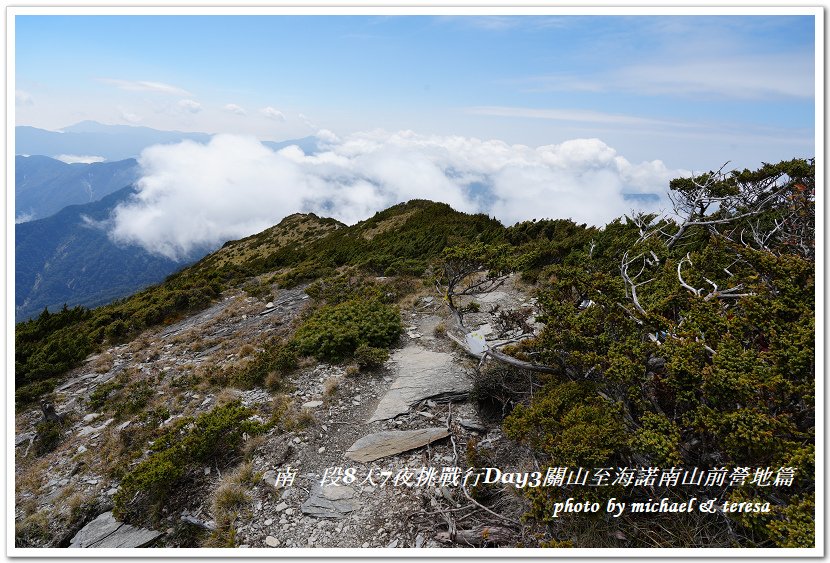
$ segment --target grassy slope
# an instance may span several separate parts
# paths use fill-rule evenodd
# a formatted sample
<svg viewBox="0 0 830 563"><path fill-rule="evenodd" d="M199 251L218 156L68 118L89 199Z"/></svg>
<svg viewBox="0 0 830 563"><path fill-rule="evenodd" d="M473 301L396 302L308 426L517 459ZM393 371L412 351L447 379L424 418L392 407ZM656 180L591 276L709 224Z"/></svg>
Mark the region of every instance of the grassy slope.
<svg viewBox="0 0 830 563"><path fill-rule="evenodd" d="M253 236L227 243L223 248L158 284L112 304L89 311L78 308L44 315L16 326L15 373L18 403L28 402L51 390L62 374L105 343L122 340L149 327L174 321L206 307L226 289L239 286L262 274L272 274L281 285L288 286L327 274L342 266L356 266L375 274L422 273L430 260L447 246L467 241L499 242L504 239L506 230L499 222L484 215L469 215L452 210L448 205L415 199L388 209L349 228L334 220L299 214L288 216L279 224Z"/></svg>

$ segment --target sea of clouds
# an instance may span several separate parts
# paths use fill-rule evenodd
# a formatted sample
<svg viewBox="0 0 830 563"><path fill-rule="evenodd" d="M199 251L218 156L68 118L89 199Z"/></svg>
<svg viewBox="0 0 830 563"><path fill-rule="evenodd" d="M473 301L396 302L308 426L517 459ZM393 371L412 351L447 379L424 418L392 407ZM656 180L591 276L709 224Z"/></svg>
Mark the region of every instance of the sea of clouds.
<svg viewBox="0 0 830 563"><path fill-rule="evenodd" d="M312 212L352 224L394 204L418 198L444 202L460 211L488 213L508 225L527 219L566 218L598 226L633 210L658 211L665 209L669 180L689 172L667 169L660 160L632 164L599 139L577 139L535 148L460 136L428 136L406 131L392 133L380 130L349 135L341 138L326 130L317 133L319 151L308 155L294 145L275 152L250 136L218 134L205 144L190 141L146 148L138 159L142 171L135 198L115 209L109 231L114 242L139 244L151 252L182 260L196 249L217 246L226 241L251 235L279 222L284 216L297 212ZM651 198L625 199L631 193L655 195Z"/></svg>

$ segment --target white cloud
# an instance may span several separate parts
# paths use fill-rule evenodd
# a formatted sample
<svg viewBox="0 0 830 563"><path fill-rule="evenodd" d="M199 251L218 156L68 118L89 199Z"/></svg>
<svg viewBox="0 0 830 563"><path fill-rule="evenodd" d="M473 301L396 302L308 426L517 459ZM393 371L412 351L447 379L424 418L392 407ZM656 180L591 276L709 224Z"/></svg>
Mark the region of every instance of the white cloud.
<svg viewBox="0 0 830 563"><path fill-rule="evenodd" d="M459 25L463 27L486 31L492 31L497 32L521 28L528 31L554 29L567 27L574 18L558 16L517 16L513 15L507 16L497 15L475 16L464 15L466 16L439 16L434 19L438 22Z"/></svg>
<svg viewBox="0 0 830 563"><path fill-rule="evenodd" d="M529 84L528 92L568 91L577 92L627 92L642 95L669 95L679 97L695 97L706 96L736 99L811 98L815 95L814 76L814 65L812 57L790 54L749 56L733 54L728 56L722 53L717 55L696 56L687 58L676 58L670 61L658 60L618 66L612 70L582 74L557 74L531 77L523 81Z"/></svg>
<svg viewBox="0 0 830 563"><path fill-rule="evenodd" d="M135 81L116 79L102 78L98 81L112 85L120 89L128 91L147 91L183 97L191 97L193 94L179 87L160 82L146 81Z"/></svg>
<svg viewBox="0 0 830 563"><path fill-rule="evenodd" d="M222 108L226 111L238 115L243 115L243 116L247 114L246 110L240 106L236 104L231 103L226 105Z"/></svg>
<svg viewBox="0 0 830 563"><path fill-rule="evenodd" d="M567 218L599 225L630 211L634 204L624 198L626 193L650 193L663 195L670 179L683 172L669 170L659 161L633 164L598 139L578 139L537 148L465 137L422 136L410 131L391 133L380 130L354 134L341 139L326 130L317 134L324 144L321 151L310 156L294 145L274 152L251 137L217 134L207 145L188 141L173 145L161 145L145 149L139 160L142 170L137 197L114 211L111 236L115 241L137 243L150 250L172 258L182 258L195 249L260 232L293 212L313 212L352 224L394 204L416 198L446 202L460 211L489 213L507 224L531 218Z"/></svg>
<svg viewBox="0 0 830 563"><path fill-rule="evenodd" d="M15 217L15 224L19 224L23 223L28 222L34 219L34 214L32 213L21 213Z"/></svg>
<svg viewBox="0 0 830 563"><path fill-rule="evenodd" d="M522 107L488 106L469 107L466 111L471 114L504 117L515 117L587 123L597 123L619 125L676 126L688 126L690 125L677 122L670 122L630 115L608 113L589 110L528 108Z"/></svg>
<svg viewBox="0 0 830 563"><path fill-rule="evenodd" d="M182 99L177 103L177 107L181 110L185 112L192 113L197 113L201 111L202 107L200 103L194 100L190 99Z"/></svg>
<svg viewBox="0 0 830 563"><path fill-rule="evenodd" d="M28 92L21 90L15 90L15 102L16 106L29 106L34 104L34 98Z"/></svg>
<svg viewBox="0 0 830 563"><path fill-rule="evenodd" d="M279 121L285 121L286 118L282 112L270 106L261 109L260 112L265 116L271 119Z"/></svg>
<svg viewBox="0 0 830 563"><path fill-rule="evenodd" d="M103 162L107 159L100 156L80 155L62 154L53 157L58 160L59 160L68 164L79 163L83 163L87 164L99 162Z"/></svg>
<svg viewBox="0 0 830 563"><path fill-rule="evenodd" d="M649 94L670 94L684 96L714 95L738 99L764 99L780 97L809 98L815 96L814 75L814 64L812 58L768 54L763 56L723 57L705 60L694 60L635 65L620 70L608 86Z"/></svg>
<svg viewBox="0 0 830 563"><path fill-rule="evenodd" d="M318 129L317 125L310 119L305 115L301 113L302 114L298 114L298 119L300 119L305 125L311 129L315 130Z"/></svg>
<svg viewBox="0 0 830 563"><path fill-rule="evenodd" d="M123 120L129 123L137 123L142 121L142 117L130 111L119 106L117 109L120 115Z"/></svg>

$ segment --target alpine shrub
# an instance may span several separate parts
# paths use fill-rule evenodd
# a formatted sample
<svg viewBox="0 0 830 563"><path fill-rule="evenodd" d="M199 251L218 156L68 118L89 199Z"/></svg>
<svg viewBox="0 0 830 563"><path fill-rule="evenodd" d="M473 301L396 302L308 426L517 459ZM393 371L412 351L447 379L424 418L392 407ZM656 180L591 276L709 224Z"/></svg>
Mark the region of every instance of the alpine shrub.
<svg viewBox="0 0 830 563"><path fill-rule="evenodd" d="M359 346L365 345L377 348L388 348L398 337L402 331L400 315L397 308L375 301L365 301L351 300L339 304L323 306L301 325L295 335L294 340L300 354L315 356L319 359L327 361L340 361L353 355Z"/></svg>

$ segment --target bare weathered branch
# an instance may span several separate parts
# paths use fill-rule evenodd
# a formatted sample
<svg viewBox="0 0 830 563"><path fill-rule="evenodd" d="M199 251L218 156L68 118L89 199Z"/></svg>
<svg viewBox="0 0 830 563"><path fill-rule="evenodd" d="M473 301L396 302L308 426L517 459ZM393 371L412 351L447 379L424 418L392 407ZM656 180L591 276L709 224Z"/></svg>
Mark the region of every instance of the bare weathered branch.
<svg viewBox="0 0 830 563"><path fill-rule="evenodd" d="M647 316L647 313L640 303L637 293L637 289L642 286L654 280L653 278L642 282L637 282L638 278L644 273L647 264L644 255L640 254L632 259L628 259L628 252L626 251L623 256L620 267L623 280L625 284L627 297L629 296L636 310L643 316ZM638 273L632 277L628 270L630 265L638 259L642 259L643 262Z"/></svg>
<svg viewBox="0 0 830 563"><path fill-rule="evenodd" d="M736 293L743 290L745 286L742 284L726 289L721 290L716 283L708 278L704 277L704 280L714 288L702 298L705 302L717 298L739 298L754 295L754 293ZM681 286L689 291L697 297L703 296L703 288L699 289L695 288L686 282L682 275L682 267L684 263L688 262L689 266L693 266L688 252L685 257L678 262L677 269L677 275ZM726 268L725 270L730 276L732 275Z"/></svg>
<svg viewBox="0 0 830 563"><path fill-rule="evenodd" d="M687 253L685 257L678 262L677 269L677 275L681 286L688 290L696 296L700 298L701 291L695 288L690 285L683 279L681 271L684 262L688 262L690 266L692 265L689 253Z"/></svg>

